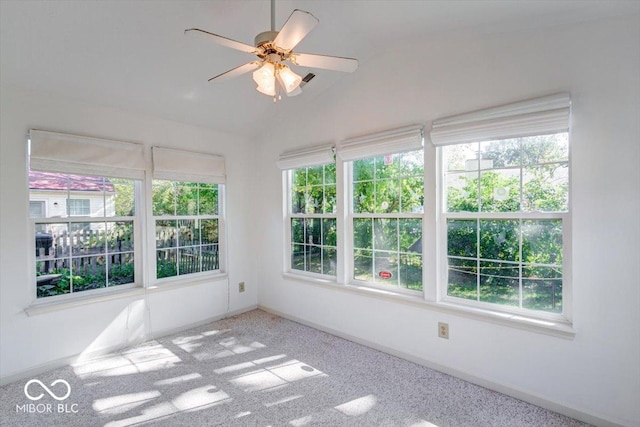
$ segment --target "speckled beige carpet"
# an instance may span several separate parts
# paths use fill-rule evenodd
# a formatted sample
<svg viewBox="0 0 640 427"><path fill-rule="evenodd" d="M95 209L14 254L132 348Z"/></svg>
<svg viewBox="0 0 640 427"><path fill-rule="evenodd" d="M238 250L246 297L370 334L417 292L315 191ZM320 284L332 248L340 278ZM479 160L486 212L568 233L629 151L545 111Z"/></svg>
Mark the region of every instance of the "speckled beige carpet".
<svg viewBox="0 0 640 427"><path fill-rule="evenodd" d="M39 383L31 382L26 391L35 401L25 397L26 379L0 388L0 424L4 426L122 426L143 425L166 426L292 426L314 425L347 426L583 426L580 422L412 363L261 311L254 311L226 319L38 376Z"/></svg>

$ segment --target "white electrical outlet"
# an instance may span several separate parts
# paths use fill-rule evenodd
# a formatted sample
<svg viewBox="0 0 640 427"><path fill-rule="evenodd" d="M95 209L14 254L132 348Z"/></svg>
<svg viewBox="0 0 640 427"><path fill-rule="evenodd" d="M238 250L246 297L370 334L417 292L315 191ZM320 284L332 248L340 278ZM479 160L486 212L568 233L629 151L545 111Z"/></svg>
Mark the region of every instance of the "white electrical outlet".
<svg viewBox="0 0 640 427"><path fill-rule="evenodd" d="M449 327L448 323L440 322L438 324L438 335L440 338L449 339Z"/></svg>
<svg viewBox="0 0 640 427"><path fill-rule="evenodd" d="M243 282L239 282L239 292L245 292L245 283Z"/></svg>

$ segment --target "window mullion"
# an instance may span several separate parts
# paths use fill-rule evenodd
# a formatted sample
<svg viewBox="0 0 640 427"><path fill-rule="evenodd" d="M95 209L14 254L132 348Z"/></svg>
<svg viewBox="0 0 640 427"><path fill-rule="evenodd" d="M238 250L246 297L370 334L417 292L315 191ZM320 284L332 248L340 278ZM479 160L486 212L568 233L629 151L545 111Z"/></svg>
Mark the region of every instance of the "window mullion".
<svg viewBox="0 0 640 427"><path fill-rule="evenodd" d="M518 223L519 247L519 260L518 264L519 276L518 280L519 284L519 308L523 308L523 261L524 263L523 256L523 241L522 224L523 220L519 219Z"/></svg>
<svg viewBox="0 0 640 427"><path fill-rule="evenodd" d="M478 181L477 188L477 200L478 212L483 212L482 199L482 183L481 185L482 175L480 170L481 158L481 151L480 143L477 143L477 180Z"/></svg>
<svg viewBox="0 0 640 427"><path fill-rule="evenodd" d="M308 222L309 218L305 217L303 224L303 231L304 247L303 245L304 251L304 271L309 271L309 255L310 251L309 248L309 244L307 236L308 232Z"/></svg>
<svg viewBox="0 0 640 427"><path fill-rule="evenodd" d="M480 289L481 279L481 269L480 239L481 230L480 225L480 218L476 218L476 240L477 238L476 245L476 252L477 256L476 265L477 270L476 275L476 301L480 301L480 293L481 287Z"/></svg>
<svg viewBox="0 0 640 427"><path fill-rule="evenodd" d="M145 226L143 231L145 244L142 253L144 262L142 263L144 267L143 274L143 287L149 287L151 283L157 276L157 259L156 236L156 223L157 219L154 217L153 206L153 183L151 173L147 172L145 176L146 178L136 200L136 208L140 206L144 207L142 212L135 211L140 219L140 213L144 219L143 223Z"/></svg>
<svg viewBox="0 0 640 427"><path fill-rule="evenodd" d="M336 223L337 237L336 241L337 247L337 257L336 276L339 282L348 283L353 275L353 231L352 180L352 166L350 162L345 163L340 158L336 158L336 190L337 214L337 225Z"/></svg>
<svg viewBox="0 0 640 427"><path fill-rule="evenodd" d="M400 240L400 219L396 219L396 234L397 254L398 276L397 280L396 287L400 288L401 266L402 265L400 251L401 253ZM400 199L402 199L401 194L401 188L400 191Z"/></svg>
<svg viewBox="0 0 640 427"><path fill-rule="evenodd" d="M371 253L372 259L372 272L371 270L372 276L372 282L375 282L376 260L376 255L377 251L376 244L376 225L375 218L370 218L371 223L372 237L372 255Z"/></svg>

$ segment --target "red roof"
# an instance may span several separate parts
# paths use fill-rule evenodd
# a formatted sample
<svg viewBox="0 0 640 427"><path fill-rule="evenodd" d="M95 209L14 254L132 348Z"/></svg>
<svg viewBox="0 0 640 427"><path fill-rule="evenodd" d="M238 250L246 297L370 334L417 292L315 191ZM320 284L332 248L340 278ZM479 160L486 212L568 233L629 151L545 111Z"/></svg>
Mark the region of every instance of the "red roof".
<svg viewBox="0 0 640 427"><path fill-rule="evenodd" d="M56 173L30 171L29 176L29 188L39 190L59 190L66 191L67 189L73 191L98 191L115 192L114 186L107 178Z"/></svg>

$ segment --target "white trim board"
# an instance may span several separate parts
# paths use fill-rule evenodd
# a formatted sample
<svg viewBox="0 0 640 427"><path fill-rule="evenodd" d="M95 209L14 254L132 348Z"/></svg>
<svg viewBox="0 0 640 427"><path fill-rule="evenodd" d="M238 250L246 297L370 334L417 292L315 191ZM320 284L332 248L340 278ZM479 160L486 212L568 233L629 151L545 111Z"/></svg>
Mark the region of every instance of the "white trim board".
<svg viewBox="0 0 640 427"><path fill-rule="evenodd" d="M205 325L209 323L257 309L258 305L252 305L218 315L193 323L174 328L171 328L153 332L141 338L122 345L113 346L93 351L87 354L83 354L84 357L95 358L129 347L140 344L144 342L160 338L187 330ZM2 386L28 378L34 377L41 374L60 368L68 366L76 362L82 354L78 353L73 355L57 359L26 370L14 373L0 378L0 386Z"/></svg>
<svg viewBox="0 0 640 427"><path fill-rule="evenodd" d="M618 420L596 414L584 409L579 409L567 404L551 400L538 394L492 380L467 372L433 362L427 359L401 351L324 326L259 304L258 309L339 337L394 356L407 360L420 365L506 395L584 422L597 426L608 427L635 427L622 420Z"/></svg>

